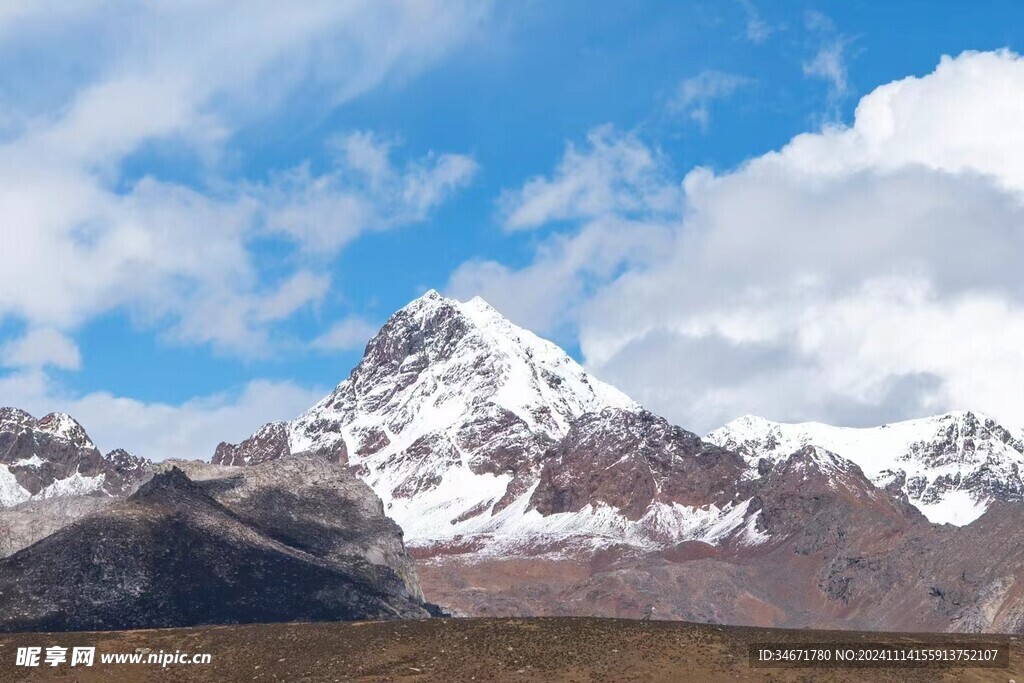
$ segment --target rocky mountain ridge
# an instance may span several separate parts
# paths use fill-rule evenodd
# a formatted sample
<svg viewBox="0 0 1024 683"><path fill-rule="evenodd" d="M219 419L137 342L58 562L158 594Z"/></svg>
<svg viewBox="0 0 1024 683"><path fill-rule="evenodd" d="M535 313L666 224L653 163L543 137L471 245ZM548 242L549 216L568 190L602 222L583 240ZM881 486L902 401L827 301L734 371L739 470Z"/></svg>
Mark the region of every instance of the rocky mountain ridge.
<svg viewBox="0 0 1024 683"><path fill-rule="evenodd" d="M505 320L479 299L464 304L430 292L395 314L369 343L361 363L333 393L294 421L267 425L241 444L221 444L216 460L235 464L284 459L314 451L346 465L378 493L388 514L398 521L417 560L425 594L467 615L595 614L638 617L655 608L663 618L802 627L976 630L1024 628L1013 563L1024 556L995 535L1012 518L1024 522L1024 508L1010 502L960 529L930 524L928 500L916 494L910 459L891 456L892 476L880 477L877 463L836 443L768 436L758 441L735 429L715 432L703 439L658 417L592 377L564 353ZM974 467L954 482L997 481L992 456L1019 442L1013 431L966 423L954 429L937 429L934 449L907 449L938 478L940 467ZM974 547L993 546L998 563L956 555L955 543L978 528ZM904 607L897 612L876 601L880 594ZM954 554L942 560L934 547Z"/></svg>
<svg viewBox="0 0 1024 683"><path fill-rule="evenodd" d="M145 466L152 472L176 465L202 492L248 527L323 564L351 556L388 569L405 588L388 593L420 605L423 596L468 615L597 615L668 618L771 626L964 631L1024 629L1024 597L1018 575L1024 554L1012 531L1024 522L1024 508L1017 499L1019 433L975 414L954 414L867 430L781 426L756 418L743 419L702 438L657 416L591 376L560 349L511 324L480 299L463 303L429 292L395 314L368 344L362 361L332 393L294 421L269 423L239 444L220 444L212 463L180 462ZM15 522L7 547L18 550L80 519L110 519L123 500L115 490L108 495L37 498L0 511L0 551L4 546L4 522ZM960 527L931 523L937 509L970 510ZM369 517L381 525L370 545L346 534ZM361 506L345 504L347 485L373 491ZM354 474L343 487L319 485L339 472ZM55 521L35 528L26 524L42 517ZM75 452L86 452L81 430Z"/></svg>
<svg viewBox="0 0 1024 683"><path fill-rule="evenodd" d="M67 496L88 495L120 496L129 493L149 472L150 461L119 449L104 455L97 449L82 426L70 416L63 413L51 413L39 419L17 408L3 407L0 411L0 508L13 506L28 500Z"/></svg>
<svg viewBox="0 0 1024 683"><path fill-rule="evenodd" d="M978 519L992 503L1024 501L1024 429L1005 426L989 417L967 410L868 428L846 428L817 423L779 423L755 416L743 416L708 434L705 439L742 455L753 470L761 459L774 462L805 446L812 444L834 452L858 464L877 486L900 491L933 522L963 525Z"/></svg>

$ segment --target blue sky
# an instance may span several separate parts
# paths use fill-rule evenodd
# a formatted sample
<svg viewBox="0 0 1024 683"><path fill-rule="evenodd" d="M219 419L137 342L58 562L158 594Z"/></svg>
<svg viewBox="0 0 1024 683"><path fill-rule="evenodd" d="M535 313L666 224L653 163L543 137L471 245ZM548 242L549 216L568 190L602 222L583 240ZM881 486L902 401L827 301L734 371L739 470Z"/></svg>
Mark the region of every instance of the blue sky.
<svg viewBox="0 0 1024 683"><path fill-rule="evenodd" d="M941 335L987 304L980 318L1016 321L1020 287L979 264L977 277L946 278L957 253L913 246L930 242L978 244L998 255L1018 245L1015 170L991 159L1004 145L999 116L987 131L995 142L969 134L944 157L926 137L884 143L893 156L848 152L873 134L856 135L855 107L880 86L917 76L925 86L894 115L910 125L968 92L987 111L1012 112L1024 23L1016 3L736 2L441 2L263 3L197 2L146 5L84 0L56 10L15 2L0 4L0 162L4 185L0 231L0 400L41 413L61 408L78 415L104 448L127 445L144 455L202 457L221 438L237 439L268 419L288 419L348 374L370 333L394 311L429 287L460 297L481 294L514 320L554 339L600 374L683 425L702 430L744 412L860 425L963 406L1024 422L1009 382L1024 361L1009 348L988 348L990 334L921 353L876 354L877 334L847 349L849 319L828 316L874 303L881 317L909 320L908 305ZM792 261L785 281L776 273L745 281L756 265L714 288L711 281L745 256L717 263L715 241L691 244L694 235L729 236L715 219L770 241L756 248L765 259L787 261L813 238L774 256L772 247L799 233L785 206L890 206L887 191L904 181L928 196L884 215L954 215L936 208L937 197L962 197L961 205L1007 206L1005 215L925 226L888 246L884 272L849 255L900 230L873 234L856 226L886 223L872 214L824 212L810 235L838 226L814 261ZM737 216L712 202L753 179L736 201L764 201L764 215ZM795 154L778 170L771 156L802 134L810 134L816 165ZM821 181L822 195L792 197L774 183L798 166L801 187ZM978 359L996 354L1016 370L999 382ZM758 297L770 294L778 318L765 322ZM963 117L920 125L967 128ZM927 168L927 181L892 174ZM936 71L944 54L955 58L946 76ZM959 54L1007 49L969 62ZM856 244L829 253L854 232ZM842 178L826 159L842 158Z"/></svg>

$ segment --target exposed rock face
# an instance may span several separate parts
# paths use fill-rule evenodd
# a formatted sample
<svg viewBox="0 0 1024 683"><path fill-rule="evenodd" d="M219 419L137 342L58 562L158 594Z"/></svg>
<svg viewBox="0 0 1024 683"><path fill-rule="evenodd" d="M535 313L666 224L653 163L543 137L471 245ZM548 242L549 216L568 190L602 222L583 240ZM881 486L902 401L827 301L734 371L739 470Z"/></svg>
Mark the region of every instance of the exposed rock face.
<svg viewBox="0 0 1024 683"><path fill-rule="evenodd" d="M753 545L736 535L714 545L690 540L655 552L637 552L621 546L590 554L504 558L473 555L425 555L419 571L428 595L464 615L595 615L639 618L652 609L657 618L782 627L919 631L1024 632L1024 598L1019 577L1024 555L1017 530L1024 521L1024 505L998 503L972 524L961 527L933 525L903 498L873 486L855 465L821 449L806 448L777 463L766 476L749 482L753 494L750 534L765 534L763 543Z"/></svg>
<svg viewBox="0 0 1024 683"><path fill-rule="evenodd" d="M967 524L977 518L993 503L1024 501L1024 430L1002 426L993 419L971 412L956 412L932 417L863 429L840 428L818 423L784 424L753 416L742 417L712 432L706 437L709 441L742 454L753 467L760 458L774 462L807 445L816 445L856 462L876 485L900 491L932 521L939 523Z"/></svg>
<svg viewBox="0 0 1024 683"><path fill-rule="evenodd" d="M358 557L371 564L386 567L394 571L404 584L403 594L414 600L423 600L414 564L405 549L400 527L384 515L382 503L367 485L347 472L346 468L323 457L312 456L291 458L244 468L217 466L191 461L176 461L170 465L182 468L202 489L244 521L276 540L324 559Z"/></svg>
<svg viewBox="0 0 1024 683"><path fill-rule="evenodd" d="M8 508L0 508L0 558L10 555L40 540L79 519L89 514L116 502L117 498L105 496L85 495L87 496L59 496L43 499L30 500Z"/></svg>
<svg viewBox="0 0 1024 683"><path fill-rule="evenodd" d="M336 391L284 428L278 423L267 425L239 446L221 445L214 461L241 464L283 455L286 440L289 453L343 449L350 467L382 497L387 513L401 525L411 547L468 548L491 554L533 554L559 548L617 545L651 549L686 538L716 541L742 531L750 496L738 497L734 483L746 469L743 459L643 411L636 403L591 376L557 347L510 323L479 298L463 304L430 292L396 313L369 343L362 361Z"/></svg>
<svg viewBox="0 0 1024 683"><path fill-rule="evenodd" d="M587 414L575 421L567 434L549 453L544 461L539 483L531 498L531 506L545 515L579 511L585 507L603 505L616 508L629 520L639 520L656 504L701 507L713 505L722 508L736 501L737 483L746 468L745 462L736 454L704 442L698 437L646 411L627 411L609 408L599 413Z"/></svg>
<svg viewBox="0 0 1024 683"><path fill-rule="evenodd" d="M149 462L118 449L103 457L80 424L66 414L52 413L37 420L27 413L15 408L0 408L0 507L12 506L28 500L73 495L123 495L130 492L149 472Z"/></svg>
<svg viewBox="0 0 1024 683"><path fill-rule="evenodd" d="M233 470L228 477L193 481L175 466L155 476L128 498L86 516L0 562L0 630L84 630L163 627L200 624L309 620L386 619L429 616L401 547L400 530L382 516L379 503L369 490L335 464L298 461L278 466L274 472L256 467L249 471ZM287 488L301 480L303 486L290 498ZM410 572L405 579L387 563L396 561L400 571Z"/></svg>
<svg viewBox="0 0 1024 683"><path fill-rule="evenodd" d="M224 465L254 465L279 458L290 453L286 422L274 422L263 426L254 434L241 443L236 445L222 442L218 445L212 460L213 464Z"/></svg>
<svg viewBox="0 0 1024 683"><path fill-rule="evenodd" d="M617 390L594 379L558 347L509 322L479 298L463 304L431 291L397 312L368 344L362 361L330 395L286 427L267 425L239 446L221 445L214 460L221 463L243 464L285 454L307 452L335 452L383 499L387 513L401 525L411 546L462 544L467 537L489 546L493 552L550 544L569 537L647 544L646 525L633 524L646 514L642 494L626 513L605 501L589 501L603 506L600 516L578 507L555 510L539 498L531 505L531 496L542 480L542 469L554 461L546 453L563 439L581 417L608 408L639 415L640 407ZM647 495L648 504L662 498ZM568 462L561 478L569 476Z"/></svg>

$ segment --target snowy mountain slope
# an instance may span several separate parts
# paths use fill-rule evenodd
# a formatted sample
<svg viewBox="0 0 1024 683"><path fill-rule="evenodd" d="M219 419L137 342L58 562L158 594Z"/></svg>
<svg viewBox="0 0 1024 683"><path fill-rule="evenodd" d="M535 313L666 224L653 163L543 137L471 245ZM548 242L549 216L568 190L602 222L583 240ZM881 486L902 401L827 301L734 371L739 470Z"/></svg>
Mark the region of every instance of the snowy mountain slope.
<svg viewBox="0 0 1024 683"><path fill-rule="evenodd" d="M744 455L753 470L761 458L776 461L807 445L817 445L855 462L877 486L901 490L931 522L963 525L975 520L994 502L1024 500L1024 430L1006 427L985 416L970 412L953 412L947 414L895 423L872 428L842 428L814 422L793 424L779 423L755 416L741 417L707 435L707 440Z"/></svg>
<svg viewBox="0 0 1024 683"><path fill-rule="evenodd" d="M363 360L337 389L294 422L268 424L240 445L221 444L213 461L222 464L250 464L290 454L316 451L344 461L382 497L387 514L401 525L411 546L470 543L497 553L525 547L536 549L570 542L593 546L611 543L627 543L645 547L687 539L719 540L742 530L748 522L745 501L725 498L636 495L636 504L627 509L604 493L617 487L614 469L603 486L587 488L570 508L539 503L543 468L554 466L549 455L584 416L601 429L609 464L639 458L635 467L616 466L639 474L652 463L633 450L615 445L616 439L634 430L629 443L666 447L666 441L648 438L669 430L668 424L651 417L632 421L643 409L618 390L597 380L557 346L511 323L480 298L463 303L430 291L394 314L367 346ZM674 435L696 453L697 437ZM593 478L579 463L568 476Z"/></svg>
<svg viewBox="0 0 1024 683"><path fill-rule="evenodd" d="M415 442L418 437L446 426L489 403L513 414L532 432L554 438L563 435L574 417L604 407L638 408L637 404L613 387L596 380L557 346L509 322L479 297L465 303L443 297L433 289L395 314L368 346L363 361L335 391L292 424L290 435L292 451L317 450L336 446L338 434L323 428L327 424L344 425L341 434L349 454L376 448L381 438L375 428L379 425L389 443L379 450L393 453Z"/></svg>
<svg viewBox="0 0 1024 683"><path fill-rule="evenodd" d="M13 408L0 408L0 507L9 507L33 499L86 495L120 495L129 491L147 471L149 462L120 449L103 456L97 449L82 426L70 416L62 413L51 413L37 420L27 412Z"/></svg>

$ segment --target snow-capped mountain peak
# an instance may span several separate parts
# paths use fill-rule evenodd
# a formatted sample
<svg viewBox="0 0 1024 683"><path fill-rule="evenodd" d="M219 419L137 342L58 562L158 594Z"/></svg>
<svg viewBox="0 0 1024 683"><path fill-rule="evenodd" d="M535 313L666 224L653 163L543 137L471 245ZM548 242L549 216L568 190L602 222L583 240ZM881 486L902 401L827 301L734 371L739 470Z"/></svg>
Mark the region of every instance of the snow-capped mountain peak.
<svg viewBox="0 0 1024 683"><path fill-rule="evenodd" d="M80 423L68 414L59 412L55 412L44 416L36 422L35 428L80 448L95 449L95 446Z"/></svg>
<svg viewBox="0 0 1024 683"><path fill-rule="evenodd" d="M465 303L444 297L432 289L394 314L367 346L363 360L336 390L294 423L290 435L292 451L336 449L340 432L349 456L407 447L423 435L451 425L489 403L509 412L534 432L554 439L564 434L574 417L609 406L636 409L637 404L614 388L591 377L578 363L555 345L511 323L479 297Z"/></svg>
<svg viewBox="0 0 1024 683"><path fill-rule="evenodd" d="M146 473L149 461L118 449L103 457L80 423L66 413L51 413L37 420L27 412L14 408L0 408L0 507L13 506L31 499L84 495L119 495L132 488Z"/></svg>
<svg viewBox="0 0 1024 683"><path fill-rule="evenodd" d="M1024 430L1004 426L988 416L968 411L957 411L939 415L867 428L837 427L817 422L781 423L750 415L741 417L706 435L708 440L743 455L752 468L763 458L776 461L807 445L820 446L856 463L876 485L896 487L933 522L965 525L980 516L993 501L1021 500L1024 495Z"/></svg>
<svg viewBox="0 0 1024 683"><path fill-rule="evenodd" d="M744 469L740 457L703 449L698 438L643 412L640 406L616 389L597 380L558 346L510 322L480 297L462 303L431 290L395 313L367 345L362 361L332 393L288 425L267 425L239 445L221 444L214 459L221 464L244 464L305 452L328 453L346 462L380 495L388 515L401 525L408 541L416 545L444 544L463 537L485 538L499 547L570 537L590 542L651 543L655 537L725 538L746 522L746 502L719 492L727 485L704 486L705 469L724 481ZM599 458L611 466L600 482L586 472L583 450L601 448ZM640 477L627 494L617 495L615 478L632 471ZM683 474L692 466L703 472L691 481ZM542 478L543 469L557 468L557 476ZM581 438L592 445L569 448ZM566 507L566 492L571 492L572 504Z"/></svg>

